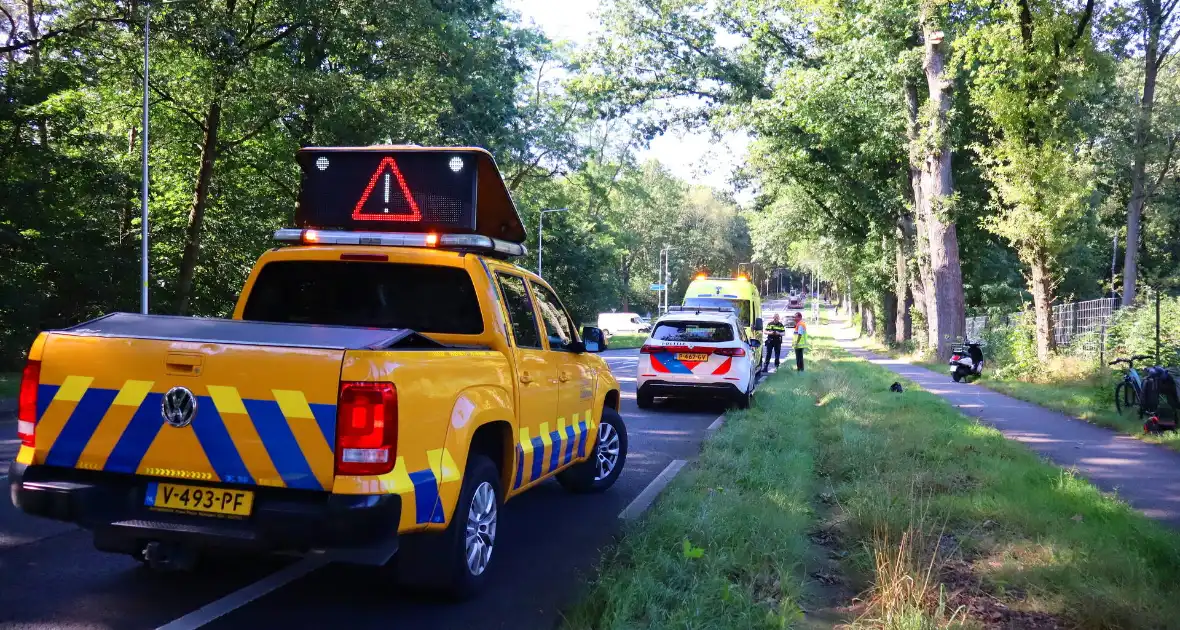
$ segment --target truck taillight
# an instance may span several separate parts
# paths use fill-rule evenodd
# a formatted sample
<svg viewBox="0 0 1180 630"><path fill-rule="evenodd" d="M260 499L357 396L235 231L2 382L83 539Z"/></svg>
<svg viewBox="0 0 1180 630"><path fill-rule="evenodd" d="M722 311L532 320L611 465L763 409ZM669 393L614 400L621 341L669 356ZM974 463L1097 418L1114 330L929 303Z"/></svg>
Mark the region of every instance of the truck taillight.
<svg viewBox="0 0 1180 630"><path fill-rule="evenodd" d="M745 348L737 347L735 348L717 348L713 350L713 353L718 355L730 357L743 357L746 355Z"/></svg>
<svg viewBox="0 0 1180 630"><path fill-rule="evenodd" d="M398 415L396 387L391 383L369 382L346 382L341 384L338 408L336 440L336 473L340 475L378 475L390 472L395 465Z"/></svg>
<svg viewBox="0 0 1180 630"><path fill-rule="evenodd" d="M37 418L37 395L40 378L40 361L28 360L23 370L18 397L18 436L23 446L35 447L35 429Z"/></svg>

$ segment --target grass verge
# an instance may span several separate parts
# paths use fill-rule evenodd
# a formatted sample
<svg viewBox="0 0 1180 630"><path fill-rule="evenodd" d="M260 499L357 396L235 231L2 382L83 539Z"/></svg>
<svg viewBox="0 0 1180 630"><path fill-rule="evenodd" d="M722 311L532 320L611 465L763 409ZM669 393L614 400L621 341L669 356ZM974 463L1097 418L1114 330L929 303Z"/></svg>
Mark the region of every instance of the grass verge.
<svg viewBox="0 0 1180 630"><path fill-rule="evenodd" d="M706 444L698 461L679 475L651 512L605 557L604 566L589 596L566 616L567 628L783 628L800 619L805 593L803 564L810 548L807 534L813 519L810 502L815 490L813 475L815 447L808 411L811 403L799 390L804 381L781 376L767 381L758 393L775 404L760 404L748 411L730 414L723 429Z"/></svg>
<svg viewBox="0 0 1180 630"><path fill-rule="evenodd" d="M18 394L20 377L20 373L10 373L0 372L0 399L7 399L16 398Z"/></svg>
<svg viewBox="0 0 1180 630"><path fill-rule="evenodd" d="M813 350L807 372L769 380L753 411L733 415L693 468L676 480L645 520L628 531L617 549L609 553L589 595L566 619L569 628L781 628L802 620L796 609L806 606L810 584L804 533L821 526L809 502L817 491L835 505L835 521L827 525L849 584L862 595L854 625L880 628L1001 627L1037 628L1058 626L1140 628L1170 627L1180 618L1180 600L1172 595L1180 581L1180 537L1068 472L1047 464L1026 449L958 413L942 399L911 387L899 396L887 390L896 375L831 348Z"/></svg>
<svg viewBox="0 0 1180 630"><path fill-rule="evenodd" d="M624 349L641 348L648 335L638 334L620 334L611 336L608 340L608 348L612 350Z"/></svg>

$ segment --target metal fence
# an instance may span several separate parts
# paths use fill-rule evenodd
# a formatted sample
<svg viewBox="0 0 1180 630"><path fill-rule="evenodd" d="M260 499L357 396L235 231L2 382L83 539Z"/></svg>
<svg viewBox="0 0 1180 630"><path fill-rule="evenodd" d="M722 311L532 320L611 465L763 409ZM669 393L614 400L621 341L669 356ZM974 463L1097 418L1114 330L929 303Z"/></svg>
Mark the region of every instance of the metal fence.
<svg viewBox="0 0 1180 630"><path fill-rule="evenodd" d="M1114 298L1102 298L1093 300L1060 304L1053 307L1054 336L1058 346L1069 346L1076 340L1091 333L1100 332L1103 326L1109 322L1119 307L1119 301ZM968 338L978 339L989 326L989 316L979 316L966 318L966 334ZM1029 310L1001 316L1000 322L992 322L992 325L1010 326L1027 318L1031 319L1035 316Z"/></svg>

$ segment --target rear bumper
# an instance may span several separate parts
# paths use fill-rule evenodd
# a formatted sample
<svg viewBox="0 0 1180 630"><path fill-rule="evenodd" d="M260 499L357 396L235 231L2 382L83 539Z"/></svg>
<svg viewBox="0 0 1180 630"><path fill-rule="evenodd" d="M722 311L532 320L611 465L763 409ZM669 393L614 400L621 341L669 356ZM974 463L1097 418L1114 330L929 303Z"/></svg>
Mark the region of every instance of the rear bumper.
<svg viewBox="0 0 1180 630"><path fill-rule="evenodd" d="M642 396L661 397L715 399L737 399L745 393L734 382L676 382L660 380L646 380L638 386L638 393Z"/></svg>
<svg viewBox="0 0 1180 630"><path fill-rule="evenodd" d="M301 552L320 549L340 560L362 562L375 555L388 559L397 549L397 532L402 503L398 495L338 495L280 488L246 487L254 493L254 512L245 519L221 518L153 510L144 506L145 487L153 478L21 464L14 462L9 471L12 504L29 514L77 524L94 531L97 548L113 552L134 552L150 541L173 542L205 548L227 548L263 552ZM207 485L186 480L160 479L188 485Z"/></svg>

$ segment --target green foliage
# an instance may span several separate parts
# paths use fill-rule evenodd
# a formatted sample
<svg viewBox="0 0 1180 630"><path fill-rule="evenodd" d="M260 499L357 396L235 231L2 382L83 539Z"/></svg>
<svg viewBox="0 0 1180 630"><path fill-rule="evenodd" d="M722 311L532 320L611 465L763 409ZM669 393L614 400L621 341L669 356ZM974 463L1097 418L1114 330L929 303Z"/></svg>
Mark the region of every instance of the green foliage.
<svg viewBox="0 0 1180 630"><path fill-rule="evenodd" d="M289 223L299 178L292 156L300 146L401 143L484 146L495 154L530 231L528 247L535 253L538 209L568 206L569 212L545 216L545 274L579 318L632 305L653 308L656 250L665 244L674 246L674 286L681 292L693 267L730 268L750 256L745 226L732 201L679 181L657 164L635 165L636 131L628 122L595 120L588 100L567 93L559 76L573 71L568 55L494 1L218 0L211 2L151 3L151 311L228 316L254 260L272 244L272 230ZM145 3L69 1L15 8L15 24L0 20L0 39L36 42L0 58L0 259L0 367L16 367L38 329L68 325L114 310L138 310L140 99ZM32 37L31 24L61 32L42 42ZM198 176L206 159L207 180Z"/></svg>

